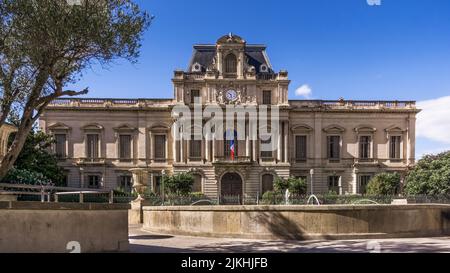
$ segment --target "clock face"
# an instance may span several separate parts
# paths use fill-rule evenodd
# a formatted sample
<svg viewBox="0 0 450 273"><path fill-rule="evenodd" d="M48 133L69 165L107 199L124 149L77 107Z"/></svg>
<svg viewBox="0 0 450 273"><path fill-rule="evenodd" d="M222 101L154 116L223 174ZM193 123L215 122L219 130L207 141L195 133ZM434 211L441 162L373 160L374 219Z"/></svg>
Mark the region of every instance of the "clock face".
<svg viewBox="0 0 450 273"><path fill-rule="evenodd" d="M225 95L227 100L232 101L234 101L237 97L237 93L236 91L231 89L231 90L226 91L226 94Z"/></svg>

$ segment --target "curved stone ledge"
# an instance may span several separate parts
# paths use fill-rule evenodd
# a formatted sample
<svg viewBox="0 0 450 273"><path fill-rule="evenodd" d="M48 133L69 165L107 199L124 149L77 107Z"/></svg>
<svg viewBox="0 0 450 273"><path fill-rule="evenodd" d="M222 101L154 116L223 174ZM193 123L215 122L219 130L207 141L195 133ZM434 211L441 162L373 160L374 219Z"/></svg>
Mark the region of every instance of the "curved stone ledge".
<svg viewBox="0 0 450 273"><path fill-rule="evenodd" d="M450 205L421 204L413 205L361 205L291 206L199 206L143 207L144 229L155 232L186 235L243 238L277 239L293 239L297 240L316 239L345 239L368 238L397 238L408 237L441 236L450 235Z"/></svg>

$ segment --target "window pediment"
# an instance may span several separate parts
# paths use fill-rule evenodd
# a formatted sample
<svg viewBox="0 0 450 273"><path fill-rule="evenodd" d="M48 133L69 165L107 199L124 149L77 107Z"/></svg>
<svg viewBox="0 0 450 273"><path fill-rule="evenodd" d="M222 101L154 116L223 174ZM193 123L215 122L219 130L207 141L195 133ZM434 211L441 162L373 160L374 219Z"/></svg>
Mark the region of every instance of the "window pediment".
<svg viewBox="0 0 450 273"><path fill-rule="evenodd" d="M376 128L369 125L361 125L359 126L354 129L356 133L374 133L378 130Z"/></svg>
<svg viewBox="0 0 450 273"><path fill-rule="evenodd" d="M148 129L151 131L168 131L170 130L170 126L168 124L164 123L158 123L153 125Z"/></svg>
<svg viewBox="0 0 450 273"><path fill-rule="evenodd" d="M312 132L313 130L313 128L308 125L304 124L296 124L291 127L291 131L294 132Z"/></svg>
<svg viewBox="0 0 450 273"><path fill-rule="evenodd" d="M56 123L54 124L49 126L48 129L52 131L67 131L71 130L71 127L70 127L63 123Z"/></svg>
<svg viewBox="0 0 450 273"><path fill-rule="evenodd" d="M92 124L88 124L82 127L82 130L87 131L101 131L105 128L103 126L97 123L90 123Z"/></svg>
<svg viewBox="0 0 450 273"><path fill-rule="evenodd" d="M406 130L398 126L393 125L389 127L384 130L388 133L402 133L406 131Z"/></svg>
<svg viewBox="0 0 450 273"><path fill-rule="evenodd" d="M329 133L341 133L345 132L345 128L341 126L337 125L330 125L324 128L323 129L324 132Z"/></svg>
<svg viewBox="0 0 450 273"><path fill-rule="evenodd" d="M119 126L112 129L118 132L136 132L137 130L137 128L133 127L128 124L123 124Z"/></svg>

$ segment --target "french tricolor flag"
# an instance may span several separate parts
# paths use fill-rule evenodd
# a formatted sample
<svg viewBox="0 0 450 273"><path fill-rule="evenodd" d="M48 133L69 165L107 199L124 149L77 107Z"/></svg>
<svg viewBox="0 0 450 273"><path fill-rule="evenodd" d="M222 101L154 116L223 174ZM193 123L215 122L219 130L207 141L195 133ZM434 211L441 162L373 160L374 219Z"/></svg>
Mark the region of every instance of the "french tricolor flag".
<svg viewBox="0 0 450 273"><path fill-rule="evenodd" d="M230 151L231 159L234 160L235 156L235 149L234 140L233 138L230 142Z"/></svg>

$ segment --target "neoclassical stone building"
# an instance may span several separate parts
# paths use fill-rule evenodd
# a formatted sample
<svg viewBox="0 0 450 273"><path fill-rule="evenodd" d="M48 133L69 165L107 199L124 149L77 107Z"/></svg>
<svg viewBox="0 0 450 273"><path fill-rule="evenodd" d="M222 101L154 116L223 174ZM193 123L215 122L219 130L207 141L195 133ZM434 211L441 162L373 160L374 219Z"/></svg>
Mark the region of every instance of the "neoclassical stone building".
<svg viewBox="0 0 450 273"><path fill-rule="evenodd" d="M310 193L323 193L334 191L340 194L354 194L363 193L368 180L376 173L387 171L403 172L415 162L415 131L416 115L419 111L411 101L356 101L288 100L289 79L287 71L274 72L264 45L247 44L241 37L230 34L220 38L214 45L195 45L187 71L174 71L173 83L174 99L59 99L50 104L40 120L40 126L44 131L55 135L57 142L54 148L67 174L67 186L87 188L130 188L133 182L146 184L154 191L159 192L162 174L192 171L195 175L194 191L202 192L211 197L226 195L255 196L271 189L273 180L276 176L285 177L293 176L307 178ZM172 113L173 107L183 105L192 110L197 101L201 101L203 109L211 105L225 109L229 105L253 106L258 110L264 106L276 108L279 114L275 151L261 151L262 139L250 139L247 135L235 141L202 137L193 139L174 137L183 134L182 130L172 133L172 126L177 119ZM234 121L236 125L243 126L246 135L250 130L249 121L254 121L258 116L247 115ZM200 124L206 123L208 118L203 117ZM230 153L234 145L234 158Z"/></svg>

